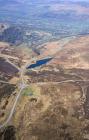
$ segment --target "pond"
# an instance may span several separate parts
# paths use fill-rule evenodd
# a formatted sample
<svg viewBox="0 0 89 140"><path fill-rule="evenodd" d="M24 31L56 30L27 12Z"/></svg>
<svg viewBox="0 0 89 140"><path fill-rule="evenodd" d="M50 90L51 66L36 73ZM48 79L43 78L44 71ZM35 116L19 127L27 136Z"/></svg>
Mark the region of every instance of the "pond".
<svg viewBox="0 0 89 140"><path fill-rule="evenodd" d="M47 63L51 60L53 59L51 58L44 58L46 59L42 59L35 62L37 63L31 64L31 65L26 68L29 69L30 69L38 67Z"/></svg>

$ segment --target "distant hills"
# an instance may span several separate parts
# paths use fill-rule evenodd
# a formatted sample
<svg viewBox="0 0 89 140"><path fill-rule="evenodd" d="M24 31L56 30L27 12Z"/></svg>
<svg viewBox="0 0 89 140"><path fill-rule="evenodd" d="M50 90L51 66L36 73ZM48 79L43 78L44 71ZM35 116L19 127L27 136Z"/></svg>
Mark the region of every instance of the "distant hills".
<svg viewBox="0 0 89 140"><path fill-rule="evenodd" d="M88 0L82 1L84 0L43 0L45 1L39 0L0 0L0 22L12 24L14 24L18 26L21 25L27 27L29 31L28 32L31 30L46 32L52 35L52 37L54 36L57 38L61 37L78 35L83 34L88 34L89 32L89 4ZM51 22L51 27L50 25Z"/></svg>

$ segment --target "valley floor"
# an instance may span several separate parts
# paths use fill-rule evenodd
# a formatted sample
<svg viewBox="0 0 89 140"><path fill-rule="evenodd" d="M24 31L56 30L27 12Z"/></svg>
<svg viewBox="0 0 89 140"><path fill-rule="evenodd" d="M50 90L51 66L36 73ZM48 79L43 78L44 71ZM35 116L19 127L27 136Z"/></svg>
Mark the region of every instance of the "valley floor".
<svg viewBox="0 0 89 140"><path fill-rule="evenodd" d="M69 38L52 42L47 43L43 45L45 47L39 47L40 53L42 54L38 55L31 50L28 54L29 49L28 48L24 50L20 48L20 50L16 49L12 47L13 49L10 48L9 44L1 45L0 48L0 96L0 139L3 140L60 140L88 140L89 138L89 94L88 89L89 91L89 67L88 54L89 46L88 48L89 42L89 36L81 36L83 37L73 38L69 39ZM34 64L39 60L49 57L53 57L47 64L34 68L27 69L29 65ZM20 51L20 54L17 52ZM8 54L5 53L8 52Z"/></svg>

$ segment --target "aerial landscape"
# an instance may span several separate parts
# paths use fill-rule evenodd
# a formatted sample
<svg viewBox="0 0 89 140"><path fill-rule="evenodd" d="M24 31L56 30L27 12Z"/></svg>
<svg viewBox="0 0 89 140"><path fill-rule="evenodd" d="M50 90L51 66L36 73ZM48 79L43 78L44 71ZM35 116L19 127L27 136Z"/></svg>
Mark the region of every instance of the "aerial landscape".
<svg viewBox="0 0 89 140"><path fill-rule="evenodd" d="M0 140L89 140L89 1L87 0L20 0L0 0Z"/></svg>

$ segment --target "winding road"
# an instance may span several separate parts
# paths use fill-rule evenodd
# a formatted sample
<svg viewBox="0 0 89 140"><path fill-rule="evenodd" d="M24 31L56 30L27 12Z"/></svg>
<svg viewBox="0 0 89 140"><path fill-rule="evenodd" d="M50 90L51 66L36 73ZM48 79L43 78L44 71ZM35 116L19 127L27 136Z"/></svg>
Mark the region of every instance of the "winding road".
<svg viewBox="0 0 89 140"><path fill-rule="evenodd" d="M30 62L29 61L20 69L19 74L20 72L20 79L19 92L17 95L14 103L9 115L7 119L4 123L0 125L0 129L4 128L10 121L13 115L17 104L19 99L22 92L27 86L25 83L25 81L23 77L24 77L24 73L27 67ZM0 82L3 83L8 83L10 82L6 82L1 80Z"/></svg>
<svg viewBox="0 0 89 140"><path fill-rule="evenodd" d="M1 80L0 79L0 83L9 84L11 83Z"/></svg>
<svg viewBox="0 0 89 140"><path fill-rule="evenodd" d="M0 125L0 129L1 129L8 125L8 124L11 120L13 116L15 109L20 97L22 92L28 85L26 85L24 78L24 73L27 67L30 63L29 60L24 66L19 69L20 77L19 91L15 99L15 101L11 110L8 117L4 123ZM43 82L37 83L32 83L34 84L43 85L44 84L48 84L46 85L51 84L57 84L58 83L59 84L73 82L89 82L89 80L83 81L85 80L63 80L65 81L55 82L45 82L41 83ZM9 82L0 81L2 83L7 83ZM84 91L82 87L81 88L81 89L84 94ZM30 61L32 61L31 59ZM8 62L8 59L7 60Z"/></svg>
<svg viewBox="0 0 89 140"><path fill-rule="evenodd" d="M20 90L16 97L15 101L9 115L6 121L1 125L0 124L0 129L6 126L10 121L12 117L16 106L21 94L24 88L25 90L26 86L24 83L24 81L22 77L21 77L22 81L20 84ZM7 83L9 82L0 81L0 82ZM20 75L22 76L22 74Z"/></svg>
<svg viewBox="0 0 89 140"><path fill-rule="evenodd" d="M45 84L50 85L60 84L64 83L75 82L78 84L80 82L89 82L89 80L62 80L64 81L56 82L43 82L33 83L31 84L42 85L47 85Z"/></svg>
<svg viewBox="0 0 89 140"><path fill-rule="evenodd" d="M27 85L25 85L25 83L24 83L23 74L21 73L22 83L20 83L21 85L20 85L20 90L19 93L17 95L13 106L11 110L9 116L6 121L2 125L0 125L0 129L6 126L10 121L13 115L16 106L21 94L24 88L25 89ZM83 80L65 80L65 81L60 81L60 82L40 82L40 83L34 83L34 84L38 84L38 85L44 85L44 84L47 84L48 85L48 84L61 84L61 83L68 83L68 82L84 82ZM81 88L83 93L83 89ZM88 81L89 82L89 80ZM23 71L22 71L23 72ZM86 82L86 81L85 82Z"/></svg>
<svg viewBox="0 0 89 140"><path fill-rule="evenodd" d="M10 114L6 121L1 125L0 124L0 129L6 126L10 121L12 117L17 103L22 91L23 91L24 88L21 88L17 96L13 106L10 112Z"/></svg>

